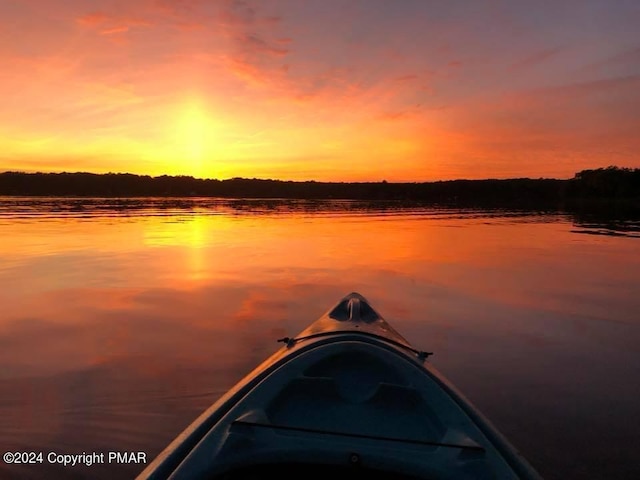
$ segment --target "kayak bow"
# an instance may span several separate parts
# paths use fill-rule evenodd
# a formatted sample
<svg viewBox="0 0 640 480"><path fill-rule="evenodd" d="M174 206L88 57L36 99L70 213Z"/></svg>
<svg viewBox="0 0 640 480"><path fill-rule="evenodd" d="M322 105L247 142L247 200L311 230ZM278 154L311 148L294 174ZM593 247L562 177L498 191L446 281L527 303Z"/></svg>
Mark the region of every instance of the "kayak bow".
<svg viewBox="0 0 640 480"><path fill-rule="evenodd" d="M270 473L290 479L307 473L346 474L360 478L486 479L541 479L531 466L469 401L426 360L430 353L416 350L377 313L361 295L352 293L296 337L280 339L285 345L248 375L206 411L168 446L139 476L138 480L213 478L258 478Z"/></svg>

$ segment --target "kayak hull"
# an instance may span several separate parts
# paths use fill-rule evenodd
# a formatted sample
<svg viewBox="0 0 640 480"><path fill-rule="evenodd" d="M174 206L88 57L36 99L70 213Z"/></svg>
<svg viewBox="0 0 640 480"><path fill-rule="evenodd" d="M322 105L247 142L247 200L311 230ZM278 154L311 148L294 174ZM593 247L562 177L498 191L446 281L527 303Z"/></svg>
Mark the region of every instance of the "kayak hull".
<svg viewBox="0 0 640 480"><path fill-rule="evenodd" d="M341 300L335 307L295 338L282 339L285 345L253 371L204 413L173 442L140 474L139 479L239 478L238 472L260 472L286 465L288 472L306 468L315 472L319 468L348 469L350 473L367 472L391 473L412 478L447 479L535 479L540 477L497 431L441 374L425 361L429 353L417 351L375 311L362 296L353 293Z"/></svg>

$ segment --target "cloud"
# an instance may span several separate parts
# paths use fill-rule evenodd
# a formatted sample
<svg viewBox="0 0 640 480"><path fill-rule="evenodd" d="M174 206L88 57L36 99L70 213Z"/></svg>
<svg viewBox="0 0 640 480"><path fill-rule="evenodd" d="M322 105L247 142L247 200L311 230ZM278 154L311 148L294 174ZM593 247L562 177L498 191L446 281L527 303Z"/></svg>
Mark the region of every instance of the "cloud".
<svg viewBox="0 0 640 480"><path fill-rule="evenodd" d="M243 0L225 0L218 4L219 9L214 12L211 20L219 26L218 33L222 35L228 43L227 51L220 58L222 67L235 78L250 86L258 86L272 89L274 93L288 91L288 66L285 62L294 42L293 38L280 32L280 17L276 15L263 14L259 9L248 2Z"/></svg>
<svg viewBox="0 0 640 480"><path fill-rule="evenodd" d="M150 9L153 10L158 10L166 14L173 16L179 16L190 15L194 13L205 3L201 0L153 0Z"/></svg>
<svg viewBox="0 0 640 480"><path fill-rule="evenodd" d="M82 15L76 18L76 22L81 25L89 27L94 27L103 23L109 20L109 16L102 12L93 12L95 13L90 13Z"/></svg>
<svg viewBox="0 0 640 480"><path fill-rule="evenodd" d="M274 88L279 84L279 77L272 72L268 73L252 62L239 56L227 55L222 55L219 60L219 64L228 72L238 79L247 84L253 86L269 87Z"/></svg>
<svg viewBox="0 0 640 480"><path fill-rule="evenodd" d="M327 64L320 59L308 56L305 52L316 47L312 44L298 45L295 38L301 32L288 30L292 23L282 21L282 11L269 8L266 4L241 0L223 0L215 2L200 0L146 0L123 11L113 12L103 9L77 16L76 23L116 42L125 42L134 27L145 26L156 29L155 35L164 27L163 35L172 35L166 32L167 27L196 35L214 48L188 52L181 51L185 36L179 37L180 42L168 42L169 50L162 53L164 58L172 58L175 66L183 66L185 71L218 73L226 82L235 80L259 94L269 96L269 103L293 104L295 108L320 108L325 112L342 100L352 104L366 102L356 110L361 111L373 108L372 116L380 115L387 119L404 118L417 102L413 97L428 94L424 79L433 75L416 70L400 61L394 61L381 73L377 64L371 65L364 57L348 65ZM396 97L406 98L401 105L384 105ZM444 69L454 69L458 64L450 63ZM348 56L357 52L341 52Z"/></svg>
<svg viewBox="0 0 640 480"><path fill-rule="evenodd" d="M640 46L632 49L623 51L619 53L614 55L602 62L599 63L603 64L631 64L635 66L640 67Z"/></svg>
<svg viewBox="0 0 640 480"><path fill-rule="evenodd" d="M578 71L583 75L636 75L640 74L640 47L623 50L588 64Z"/></svg>
<svg viewBox="0 0 640 480"><path fill-rule="evenodd" d="M408 74L397 77L393 79L398 82L407 82L419 79L418 75L414 74Z"/></svg>
<svg viewBox="0 0 640 480"><path fill-rule="evenodd" d="M261 55L281 57L286 55L290 51L282 45L281 41L277 40L271 43L268 42L254 33L238 35L237 40L238 44L242 52L246 55L252 56Z"/></svg>
<svg viewBox="0 0 640 480"><path fill-rule="evenodd" d="M124 14L111 15L101 11L81 15L75 18L76 23L82 27L96 31L98 34L107 36L125 33L136 27L148 27L152 25L149 19L144 19L138 16L131 16Z"/></svg>
<svg viewBox="0 0 640 480"><path fill-rule="evenodd" d="M400 110L390 111L385 111L378 116L379 119L385 121L410 121L416 119L422 115L422 104L417 104L412 107Z"/></svg>
<svg viewBox="0 0 640 480"><path fill-rule="evenodd" d="M638 92L640 92L640 74L620 77L599 79L595 80L573 83L551 87L533 89L517 95L520 99L527 101L532 104L538 104L542 101L554 100L561 102L567 102L582 99L589 99L598 94L609 94L617 96L617 92L626 91L624 92L631 94L626 98L631 101L640 99Z"/></svg>
<svg viewBox="0 0 640 480"><path fill-rule="evenodd" d="M129 32L130 28L130 27L126 25L121 25L123 26L117 26L105 29L105 30L100 31L101 36L102 35L110 35Z"/></svg>
<svg viewBox="0 0 640 480"><path fill-rule="evenodd" d="M218 16L218 21L223 24L231 26L245 26L253 24L257 17L255 9L248 4L248 2L241 0L227 0L222 2L223 7Z"/></svg>
<svg viewBox="0 0 640 480"><path fill-rule="evenodd" d="M510 65L509 70L513 71L517 71L524 70L536 67L541 64L547 61L553 57L558 55L562 50L560 47L551 48L538 51L522 59L515 62Z"/></svg>

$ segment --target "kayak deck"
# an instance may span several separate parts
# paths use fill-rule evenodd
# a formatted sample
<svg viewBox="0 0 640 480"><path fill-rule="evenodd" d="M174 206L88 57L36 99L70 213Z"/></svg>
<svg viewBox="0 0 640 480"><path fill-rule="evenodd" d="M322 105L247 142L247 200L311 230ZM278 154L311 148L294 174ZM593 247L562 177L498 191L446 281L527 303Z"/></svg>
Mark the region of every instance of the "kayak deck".
<svg viewBox="0 0 640 480"><path fill-rule="evenodd" d="M374 471L415 478L446 479L477 478L517 479L539 477L481 415L432 367L424 364L425 355L415 349L401 336L359 295L354 293L347 296L326 314L295 338L284 339L285 345L206 412L153 462L138 478L244 478L286 465L289 472L301 470L316 472L320 467L332 472L349 468L350 474L366 471L369 479Z"/></svg>

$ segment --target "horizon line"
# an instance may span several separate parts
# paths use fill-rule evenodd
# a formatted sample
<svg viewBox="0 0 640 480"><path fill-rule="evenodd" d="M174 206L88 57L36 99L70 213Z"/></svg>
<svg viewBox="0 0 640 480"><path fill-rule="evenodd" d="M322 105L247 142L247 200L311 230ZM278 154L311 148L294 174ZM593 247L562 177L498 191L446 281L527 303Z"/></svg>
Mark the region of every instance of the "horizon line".
<svg viewBox="0 0 640 480"><path fill-rule="evenodd" d="M195 180L210 181L219 181L248 180L299 183L340 184L367 184L371 183L390 184L411 184L449 182L464 181L498 181L521 180L569 180L575 177L578 172L574 173L574 177L561 178L553 177L526 177L486 178L478 179L462 178L421 181L387 181L387 179L359 181L347 181L343 180L333 181L316 180L312 179L300 180L270 178L248 177L233 177L225 178L199 177L191 175L177 175L163 174L157 175L133 173L129 172L99 172L101 173L86 171L35 171L13 170L0 171L0 175L7 174L48 175L94 175L98 176L119 175L126 175L138 177L159 178L167 177L172 178L187 178ZM610 165L606 167L600 167L592 169L585 169L580 171L616 169L627 170L640 170L637 168Z"/></svg>

